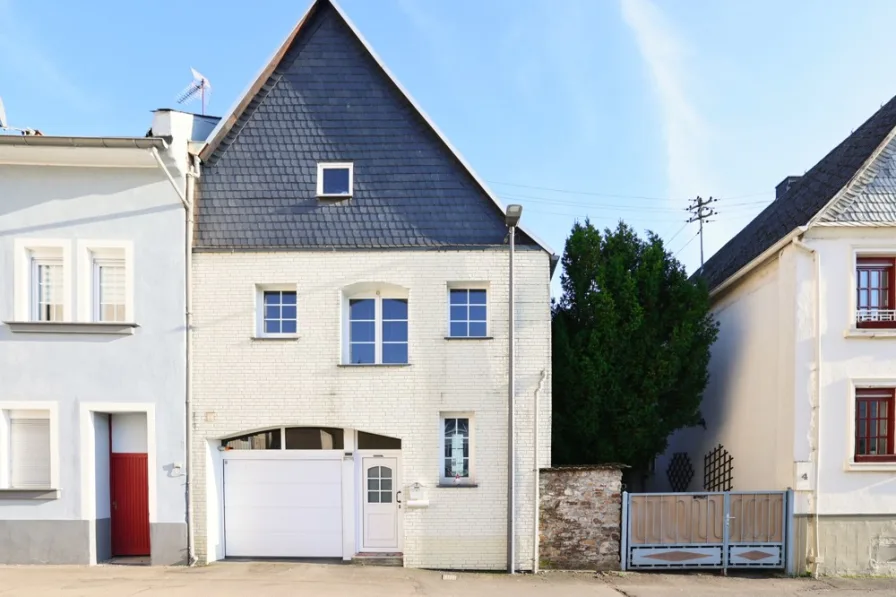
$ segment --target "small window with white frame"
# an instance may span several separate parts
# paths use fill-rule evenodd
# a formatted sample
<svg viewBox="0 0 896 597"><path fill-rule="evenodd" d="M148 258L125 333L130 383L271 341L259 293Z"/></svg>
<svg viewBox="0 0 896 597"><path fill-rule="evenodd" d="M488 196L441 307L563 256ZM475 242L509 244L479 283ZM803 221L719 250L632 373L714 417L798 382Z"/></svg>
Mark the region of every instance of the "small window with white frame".
<svg viewBox="0 0 896 597"><path fill-rule="evenodd" d="M8 489L31 490L50 489L53 482L53 464L51 426L51 414L49 410L4 409L0 411L0 487Z"/></svg>
<svg viewBox="0 0 896 597"><path fill-rule="evenodd" d="M125 254L123 250L105 250L92 253L93 289L93 320L102 323L124 322L128 321L127 289L127 274Z"/></svg>
<svg viewBox="0 0 896 597"><path fill-rule="evenodd" d="M31 276L31 320L43 322L58 322L63 321L65 316L64 269L62 252L58 250L32 250L30 254Z"/></svg>
<svg viewBox="0 0 896 597"><path fill-rule="evenodd" d="M350 198L353 193L353 163L349 162L319 162L317 172L317 196L327 198Z"/></svg>
<svg viewBox="0 0 896 597"><path fill-rule="evenodd" d="M455 485L469 485L473 483L473 460L472 415L467 413L443 413L441 417L440 468L440 484Z"/></svg>
<svg viewBox="0 0 896 597"><path fill-rule="evenodd" d="M296 337L298 332L297 319L297 291L294 285L285 286L262 286L257 289L257 337L266 338L272 338L283 337L287 338Z"/></svg>
<svg viewBox="0 0 896 597"><path fill-rule="evenodd" d="M484 338L488 336L487 315L487 290L483 288L449 288L449 338Z"/></svg>

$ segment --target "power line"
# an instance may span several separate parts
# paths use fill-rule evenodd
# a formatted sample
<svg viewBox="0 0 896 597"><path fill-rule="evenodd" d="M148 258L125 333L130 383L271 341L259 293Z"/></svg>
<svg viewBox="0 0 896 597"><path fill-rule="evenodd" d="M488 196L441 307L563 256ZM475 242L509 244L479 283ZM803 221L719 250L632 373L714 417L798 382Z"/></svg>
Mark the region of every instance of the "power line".
<svg viewBox="0 0 896 597"><path fill-rule="evenodd" d="M677 255L683 251L690 243L700 235L699 231L681 247L681 248L673 255L677 257ZM701 267L702 269L702 264Z"/></svg>
<svg viewBox="0 0 896 597"><path fill-rule="evenodd" d="M685 222L684 224L666 243L667 246L671 244L678 235L684 230L685 230L690 222Z"/></svg>
<svg viewBox="0 0 896 597"><path fill-rule="evenodd" d="M680 213L689 209L685 207L676 208L672 207L641 206L629 204L629 205L597 203L587 203L554 199L548 197L514 194L499 194L501 198L512 200L521 200L544 204L585 208L589 209L652 212ZM728 204L727 207L734 208L751 208L760 205L767 205L765 201L751 202Z"/></svg>
<svg viewBox="0 0 896 597"><path fill-rule="evenodd" d="M685 198L678 199L667 197L660 197L640 195L608 193L589 191L565 189L532 185L526 185L497 181L486 181L492 184L520 188L542 190L567 194L592 196L609 198L636 199L662 201L674 201L678 200L683 201L688 200ZM759 196L767 194L766 192L753 193L721 198L718 200L725 200L746 198Z"/></svg>

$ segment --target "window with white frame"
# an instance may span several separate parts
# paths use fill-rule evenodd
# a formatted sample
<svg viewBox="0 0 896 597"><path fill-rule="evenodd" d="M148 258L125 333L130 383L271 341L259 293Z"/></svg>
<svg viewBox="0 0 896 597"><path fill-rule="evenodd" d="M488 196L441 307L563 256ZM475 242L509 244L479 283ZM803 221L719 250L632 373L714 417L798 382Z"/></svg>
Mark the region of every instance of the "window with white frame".
<svg viewBox="0 0 896 597"><path fill-rule="evenodd" d="M408 299L384 296L377 292L367 295L348 297L347 319L346 324L348 332L345 364L357 365L390 364L408 364Z"/></svg>
<svg viewBox="0 0 896 597"><path fill-rule="evenodd" d="M449 293L449 335L453 338L481 338L487 336L487 291L483 288L450 288Z"/></svg>
<svg viewBox="0 0 896 597"><path fill-rule="evenodd" d="M64 320L64 274L62 252L50 250L46 251L30 251L31 277L30 294L31 302L31 320L45 322L59 322Z"/></svg>
<svg viewBox="0 0 896 597"><path fill-rule="evenodd" d="M95 322L127 322L127 296L126 263L123 251L94 252L92 259L93 281L93 316Z"/></svg>
<svg viewBox="0 0 896 597"><path fill-rule="evenodd" d="M353 192L353 163L349 162L323 162L318 164L317 177L317 195L320 197L347 198L352 196Z"/></svg>
<svg viewBox="0 0 896 597"><path fill-rule="evenodd" d="M468 484L472 482L472 433L472 416L464 414L446 414L441 417L441 454L440 479L443 484Z"/></svg>
<svg viewBox="0 0 896 597"><path fill-rule="evenodd" d="M4 437L0 437L0 455L3 459L3 485L10 489L46 489L51 487L51 439L50 412L46 410L5 410L0 412L2 416L2 429Z"/></svg>
<svg viewBox="0 0 896 597"><path fill-rule="evenodd" d="M297 332L297 292L294 287L268 288L263 287L258 289L258 326L257 333L259 337L295 336Z"/></svg>

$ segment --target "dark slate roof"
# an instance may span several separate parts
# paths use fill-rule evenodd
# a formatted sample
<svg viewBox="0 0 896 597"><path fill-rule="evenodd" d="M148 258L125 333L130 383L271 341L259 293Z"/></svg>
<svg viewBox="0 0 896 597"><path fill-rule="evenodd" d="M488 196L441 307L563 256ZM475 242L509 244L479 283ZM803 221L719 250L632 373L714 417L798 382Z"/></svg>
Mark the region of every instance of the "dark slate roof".
<svg viewBox="0 0 896 597"><path fill-rule="evenodd" d="M221 126L201 155L205 161L199 194L195 247L202 249L263 249L443 247L501 245L506 237L503 211L401 90L330 1L317 0L243 102ZM354 165L354 195L349 201L318 200L315 193L318 161L351 161ZM523 232L517 236L519 244L538 246L533 238Z"/></svg>
<svg viewBox="0 0 896 597"><path fill-rule="evenodd" d="M786 194L773 202L708 260L699 274L703 276L712 290L799 226L805 226L859 173L863 166L881 145L896 125L896 97L894 97L790 187Z"/></svg>
<svg viewBox="0 0 896 597"><path fill-rule="evenodd" d="M844 224L857 225L896 224L896 141L892 137L878 156L864 171L845 193L818 218L819 224Z"/></svg>

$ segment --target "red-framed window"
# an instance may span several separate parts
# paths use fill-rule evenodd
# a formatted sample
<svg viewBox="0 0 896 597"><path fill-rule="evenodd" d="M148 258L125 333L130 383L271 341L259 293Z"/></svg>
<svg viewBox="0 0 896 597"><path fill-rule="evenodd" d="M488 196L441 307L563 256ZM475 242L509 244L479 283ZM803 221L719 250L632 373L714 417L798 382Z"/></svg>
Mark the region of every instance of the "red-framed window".
<svg viewBox="0 0 896 597"><path fill-rule="evenodd" d="M894 388L864 388L856 390L855 421L856 434L855 439L855 462L865 462L896 461L896 450L894 450Z"/></svg>
<svg viewBox="0 0 896 597"><path fill-rule="evenodd" d="M857 297L856 306L856 322L858 327L896 327L896 280L894 280L894 271L896 271L896 260L892 257L862 257L857 259L856 266Z"/></svg>

